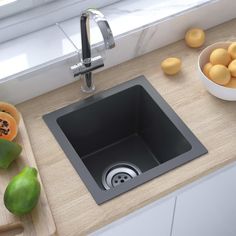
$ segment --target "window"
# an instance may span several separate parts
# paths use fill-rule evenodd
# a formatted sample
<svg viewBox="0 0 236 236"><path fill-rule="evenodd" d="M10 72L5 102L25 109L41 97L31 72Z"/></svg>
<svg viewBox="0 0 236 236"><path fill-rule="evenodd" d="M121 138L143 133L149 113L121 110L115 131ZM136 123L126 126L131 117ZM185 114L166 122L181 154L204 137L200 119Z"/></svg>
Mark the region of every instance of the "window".
<svg viewBox="0 0 236 236"><path fill-rule="evenodd" d="M57 22L63 21L70 18L78 16L81 12L87 8L92 7L100 8L106 5L120 1L118 0L0 0L0 43L8 40L40 29L54 24Z"/></svg>
<svg viewBox="0 0 236 236"><path fill-rule="evenodd" d="M0 0L0 19L7 17L20 12L30 9L34 7L37 7L44 4L56 0Z"/></svg>

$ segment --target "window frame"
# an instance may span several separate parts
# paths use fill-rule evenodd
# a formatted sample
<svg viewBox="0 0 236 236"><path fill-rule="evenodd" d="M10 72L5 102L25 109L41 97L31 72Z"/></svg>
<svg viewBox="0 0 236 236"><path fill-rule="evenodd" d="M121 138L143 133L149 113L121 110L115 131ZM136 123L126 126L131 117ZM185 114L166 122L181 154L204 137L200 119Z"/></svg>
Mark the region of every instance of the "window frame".
<svg viewBox="0 0 236 236"><path fill-rule="evenodd" d="M82 11L92 6L98 8L100 8L114 3L120 1L120 0L67 0L63 0L59 1L55 1L35 7L26 11L1 19L0 20L0 43L1 43L38 30L52 25L58 22L61 22L66 20L80 15ZM4 5L3 8L7 7L9 5ZM52 0L46 0L47 2ZM46 1L44 0L38 0L41 1ZM30 1L34 0L27 0Z"/></svg>

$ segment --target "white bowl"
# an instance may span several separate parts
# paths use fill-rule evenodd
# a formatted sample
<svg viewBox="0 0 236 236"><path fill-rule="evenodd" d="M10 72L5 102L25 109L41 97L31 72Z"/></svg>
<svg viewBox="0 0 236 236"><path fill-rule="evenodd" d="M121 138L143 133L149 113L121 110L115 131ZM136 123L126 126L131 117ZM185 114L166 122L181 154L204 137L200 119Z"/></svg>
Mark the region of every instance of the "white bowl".
<svg viewBox="0 0 236 236"><path fill-rule="evenodd" d="M198 60L198 70L199 76L206 88L211 94L221 99L231 101L236 101L236 88L230 88L219 85L215 83L205 76L202 70L204 66L207 62L209 62L210 55L213 50L217 48L223 48L227 49L228 47L232 42L219 42L206 47L200 54Z"/></svg>

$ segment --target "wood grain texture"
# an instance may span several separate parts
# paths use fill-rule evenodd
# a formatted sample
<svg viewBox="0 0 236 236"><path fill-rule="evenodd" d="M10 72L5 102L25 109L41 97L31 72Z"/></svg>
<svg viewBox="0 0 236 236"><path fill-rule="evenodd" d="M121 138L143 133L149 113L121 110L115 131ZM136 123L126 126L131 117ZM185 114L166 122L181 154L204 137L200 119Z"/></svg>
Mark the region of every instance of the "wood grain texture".
<svg viewBox="0 0 236 236"><path fill-rule="evenodd" d="M35 209L29 214L25 216L19 217L13 215L5 208L3 200L3 196L7 185L13 176L17 174L26 166L30 166L34 167L38 169L36 164L30 143L26 129L22 118L19 125L19 132L16 141L22 146L23 150L19 158L10 166L8 170L0 170L0 179L1 177L0 186L0 235L6 235L37 236L48 236L55 235L56 229L54 221L47 199L42 182L40 177L40 173L38 174L38 178L41 184L41 192L39 201Z"/></svg>
<svg viewBox="0 0 236 236"><path fill-rule="evenodd" d="M104 71L95 75L95 81L97 88L97 92L104 90L143 74L154 87L170 105L206 147L210 153L191 162L150 181L100 206L96 204L90 194L42 119L42 115L82 99L89 95L80 93L80 82L74 83L19 105L18 107L23 114L25 119L32 146L51 206L56 223L59 236L85 235L159 198L227 164L236 160L236 102L228 102L217 99L207 92L197 75L197 59L200 52L203 48L197 49L188 48L182 40L176 43L152 52ZM236 38L236 32L232 30L236 28L236 19L207 31L206 46L216 42ZM178 75L170 77L163 75L160 66L161 61L171 55L182 59L182 71Z"/></svg>

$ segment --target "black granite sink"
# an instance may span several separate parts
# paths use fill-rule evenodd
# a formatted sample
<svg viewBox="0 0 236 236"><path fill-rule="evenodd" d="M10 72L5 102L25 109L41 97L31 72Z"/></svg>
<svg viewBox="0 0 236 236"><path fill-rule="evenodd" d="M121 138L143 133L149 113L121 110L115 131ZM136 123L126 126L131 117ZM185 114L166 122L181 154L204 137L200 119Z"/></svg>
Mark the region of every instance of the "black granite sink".
<svg viewBox="0 0 236 236"><path fill-rule="evenodd" d="M177 115L143 76L139 77L108 90L66 107L46 115L43 117L45 121L74 167L98 204L102 203L166 172L192 160L208 152L205 148Z"/></svg>

